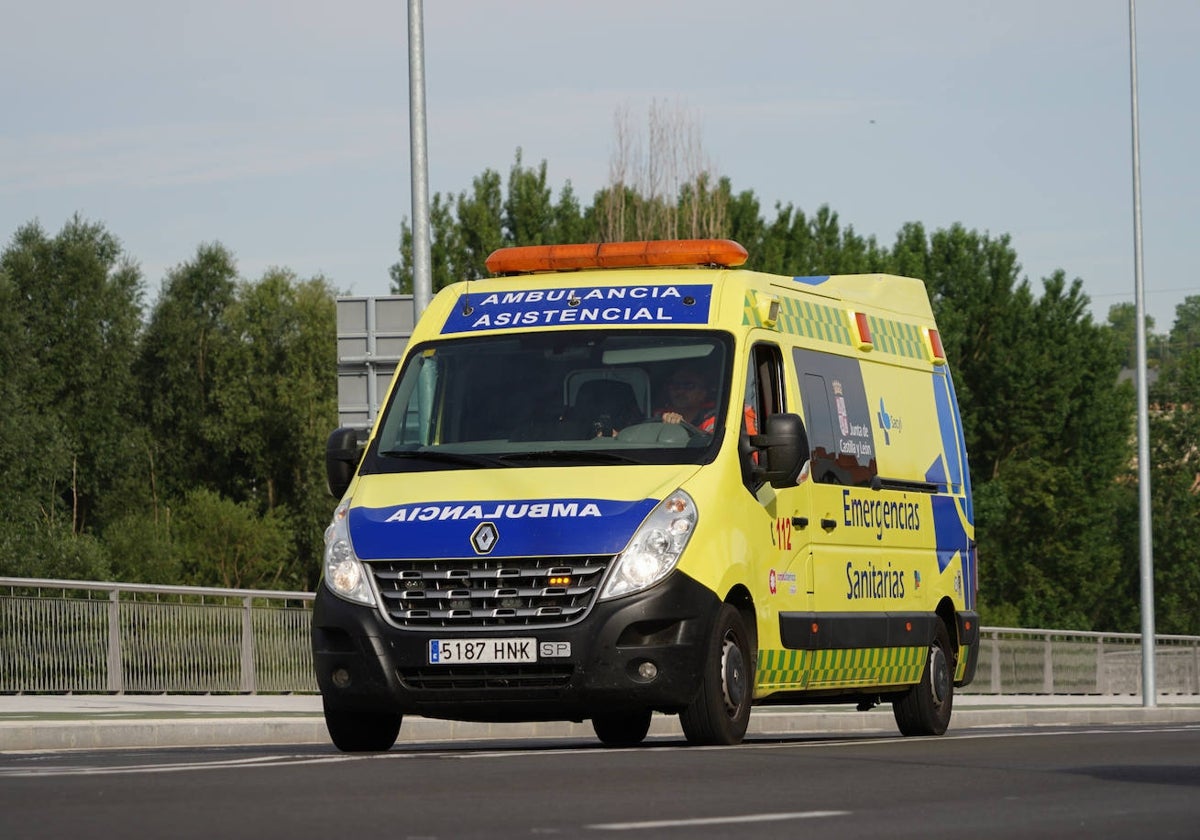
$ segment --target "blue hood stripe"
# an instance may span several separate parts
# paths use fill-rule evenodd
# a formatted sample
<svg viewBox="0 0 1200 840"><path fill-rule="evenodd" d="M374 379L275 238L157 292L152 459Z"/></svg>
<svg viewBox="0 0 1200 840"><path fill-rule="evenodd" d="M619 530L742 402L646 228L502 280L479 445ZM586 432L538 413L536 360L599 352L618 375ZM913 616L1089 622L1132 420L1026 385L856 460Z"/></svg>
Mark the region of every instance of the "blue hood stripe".
<svg viewBox="0 0 1200 840"><path fill-rule="evenodd" d="M490 522L496 527L497 539L487 557L524 557L615 554L625 547L635 530L658 503L651 498L632 502L597 499L530 499L526 500L441 501L417 503L379 508L352 507L349 514L349 529L356 554L364 560L437 558L460 559L479 556L470 539L481 523Z"/></svg>

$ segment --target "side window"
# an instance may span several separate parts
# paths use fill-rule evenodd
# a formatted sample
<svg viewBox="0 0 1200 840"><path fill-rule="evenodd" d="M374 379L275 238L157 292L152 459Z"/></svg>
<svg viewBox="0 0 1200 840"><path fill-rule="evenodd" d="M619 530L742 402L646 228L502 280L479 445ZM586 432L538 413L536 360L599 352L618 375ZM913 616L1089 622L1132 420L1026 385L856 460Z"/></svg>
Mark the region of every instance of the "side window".
<svg viewBox="0 0 1200 840"><path fill-rule="evenodd" d="M764 429L768 417L785 410L783 396L781 372L781 353L775 345L759 344L753 347L750 357L743 415L743 430L749 434L756 434Z"/></svg>
<svg viewBox="0 0 1200 840"><path fill-rule="evenodd" d="M745 394L743 399L742 430L740 449L744 483L752 492L763 482L755 476L755 467L759 462L759 454L750 446L749 437L765 431L767 417L785 410L781 375L782 361L781 353L775 345L759 344L752 348L748 364Z"/></svg>
<svg viewBox="0 0 1200 840"><path fill-rule="evenodd" d="M866 397L861 371L856 360L835 355L796 348L793 353L799 379L811 450L810 472L815 482L868 487L877 472L871 413Z"/></svg>
<svg viewBox="0 0 1200 840"><path fill-rule="evenodd" d="M831 402L825 378L817 374L805 372L801 376L801 390L811 449L816 458L829 457L835 452L836 445L834 439Z"/></svg>

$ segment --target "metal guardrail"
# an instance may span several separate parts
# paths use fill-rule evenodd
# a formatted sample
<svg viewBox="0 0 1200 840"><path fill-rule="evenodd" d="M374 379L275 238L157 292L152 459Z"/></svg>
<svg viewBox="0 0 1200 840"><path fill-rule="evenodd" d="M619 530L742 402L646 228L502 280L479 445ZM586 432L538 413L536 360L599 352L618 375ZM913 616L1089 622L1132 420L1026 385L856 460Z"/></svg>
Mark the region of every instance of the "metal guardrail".
<svg viewBox="0 0 1200 840"><path fill-rule="evenodd" d="M1142 695L1141 638L1140 634L1038 629L981 627L980 657L974 681L961 691L972 694L1112 695ZM1155 693L1159 695L1200 695L1200 636L1155 635Z"/></svg>
<svg viewBox="0 0 1200 840"><path fill-rule="evenodd" d="M13 578L0 578L0 693L273 693L314 692L318 689L312 669L309 636L313 593Z"/></svg>
<svg viewBox="0 0 1200 840"><path fill-rule="evenodd" d="M311 593L128 584L0 577L0 693L316 693L310 650ZM1040 695L1141 695L1141 640L1138 634L985 627L981 629L980 659L974 682L962 690L969 694ZM1200 695L1200 636L1156 636L1157 694Z"/></svg>

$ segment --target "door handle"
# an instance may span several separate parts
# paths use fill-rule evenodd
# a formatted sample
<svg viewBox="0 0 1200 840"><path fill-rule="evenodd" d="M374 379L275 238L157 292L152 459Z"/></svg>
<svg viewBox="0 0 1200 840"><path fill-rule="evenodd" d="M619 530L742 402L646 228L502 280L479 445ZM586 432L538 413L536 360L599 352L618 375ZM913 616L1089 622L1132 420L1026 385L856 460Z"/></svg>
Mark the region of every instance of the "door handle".
<svg viewBox="0 0 1200 840"><path fill-rule="evenodd" d="M825 530L830 531L834 530L837 526L837 521L833 519L821 518L821 527Z"/></svg>

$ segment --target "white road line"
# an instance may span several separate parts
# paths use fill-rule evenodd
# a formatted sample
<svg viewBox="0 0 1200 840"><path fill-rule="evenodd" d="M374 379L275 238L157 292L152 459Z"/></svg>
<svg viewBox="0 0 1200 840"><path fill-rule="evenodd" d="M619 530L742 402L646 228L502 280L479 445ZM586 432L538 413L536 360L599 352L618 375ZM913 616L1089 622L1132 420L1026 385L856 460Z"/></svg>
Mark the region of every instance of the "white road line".
<svg viewBox="0 0 1200 840"><path fill-rule="evenodd" d="M218 769L249 769L376 760L452 759L459 760L497 759L559 755L589 756L627 754L626 750L617 751L601 746L576 746L562 748L495 750L449 749L407 752L401 749L380 753L317 755L294 754L180 763L140 764L109 766L84 765L49 767L0 767L0 778L138 774L183 772ZM649 742L638 752L695 752L713 750L785 750L887 745L896 747L927 742L933 743L954 740L975 740L1024 737L1097 735L1139 735L1200 729L1200 724L1175 726L1156 726L1073 729L1039 728L1033 731L1017 732L1006 729L953 733L937 738L916 739L893 736L828 740L808 740L807 736L775 736L783 739L760 742L750 741L734 746L707 747L678 744L655 745Z"/></svg>
<svg viewBox="0 0 1200 840"><path fill-rule="evenodd" d="M649 830L667 828L688 827L781 821L846 816L852 812L832 810L830 811L817 811L753 814L732 816L675 820L665 820L619 823L611 823L587 825L587 829L616 831L639 830Z"/></svg>

